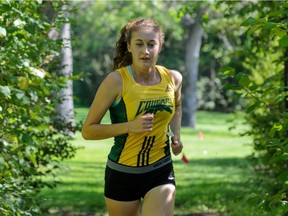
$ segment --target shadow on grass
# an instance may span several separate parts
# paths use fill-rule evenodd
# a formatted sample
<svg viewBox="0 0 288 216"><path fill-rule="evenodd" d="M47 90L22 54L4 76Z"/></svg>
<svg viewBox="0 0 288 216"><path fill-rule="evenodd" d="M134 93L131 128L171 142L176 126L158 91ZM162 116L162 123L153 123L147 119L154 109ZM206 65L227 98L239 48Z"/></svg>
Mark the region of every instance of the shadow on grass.
<svg viewBox="0 0 288 216"><path fill-rule="evenodd" d="M54 216L78 216L103 215L106 211L103 194L104 182L104 175L105 163L100 163L77 161L70 161L65 163L61 170L56 177L62 182L56 186L58 187L52 189L46 188L41 192L42 203L41 207L45 215Z"/></svg>
<svg viewBox="0 0 288 216"><path fill-rule="evenodd" d="M190 160L188 164L184 164L181 160L175 160L174 164L177 186L177 191L175 207L175 216L210 216L221 215L238 216L260 215L247 204L243 201L244 197L252 191L254 186L249 183L251 175L249 164L245 158L206 158L204 159ZM54 189L45 189L41 194L45 199L42 205L46 215L69 216L86 216L105 215L106 209L103 195L105 163L98 163L78 161L72 161L65 163L69 168L63 169L59 176L63 182ZM253 215L248 213L252 211Z"/></svg>
<svg viewBox="0 0 288 216"><path fill-rule="evenodd" d="M186 164L179 160L174 162L177 186L177 191L175 208L178 216L198 215L218 215L241 216L260 216L267 215L247 202L246 199L248 195L252 193L257 186L252 183L253 174L249 162L246 158L202 158L204 159L191 160Z"/></svg>

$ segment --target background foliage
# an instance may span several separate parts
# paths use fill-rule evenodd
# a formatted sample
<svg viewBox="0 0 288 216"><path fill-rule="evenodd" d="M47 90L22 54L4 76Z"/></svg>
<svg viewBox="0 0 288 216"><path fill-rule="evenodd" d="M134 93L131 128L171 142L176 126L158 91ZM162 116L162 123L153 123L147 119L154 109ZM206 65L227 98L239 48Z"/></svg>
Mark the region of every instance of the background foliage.
<svg viewBox="0 0 288 216"><path fill-rule="evenodd" d="M231 89L241 97L245 99L247 105L245 109L246 124L250 125L251 129L246 131L245 135L251 136L253 140L254 152L251 157L257 176L257 182L265 188L262 192L251 195L251 200L267 210L280 209L285 216L288 211L288 188L287 181L288 177L287 168L288 161L287 152L288 141L287 137L288 123L287 112L288 106L287 102L288 63L288 39L287 35L288 31L288 6L287 2L261 2L261 4L253 5L249 5L241 10L241 14L254 14L244 21L241 25L246 27L247 31L244 35L246 39L246 44L251 48L246 50L243 65L243 71L238 71L233 68L223 68L224 76L234 82L224 88Z"/></svg>
<svg viewBox="0 0 288 216"><path fill-rule="evenodd" d="M74 82L75 103L80 106L89 106L99 84L111 69L115 44L120 28L131 19L138 17L152 17L162 24L166 33L166 42L158 62L170 68L178 69L184 76L184 89L187 84L184 57L187 35L183 17L190 15L192 23L197 4L207 4L208 9L202 18L202 25L205 32L201 50L197 96L199 110L238 111L244 112L246 124L251 127L243 135L251 136L254 152L251 158L254 166L256 181L266 189L250 195L248 201L272 211L276 209L284 214L288 211L287 136L288 123L287 119L288 47L288 3L284 1L274 2L270 1L248 2L192 2L160 1L118 1L113 3L106 1L88 1L74 2L78 12L72 15L72 38L74 71L81 79ZM50 1L53 11L51 18L45 17L43 11L47 10L47 2L38 1L1 1L0 14L0 134L0 212L6 215L34 215L41 214L37 201L37 193L46 185L53 186L56 182L43 182L43 176L53 175L59 161L75 156L76 148L70 144L72 137L66 135L63 127L55 128L51 122L55 112L54 106L59 100L54 94L66 86L67 78L58 76L61 40L50 40L48 34L52 28L59 30L66 20L61 9L65 1Z"/></svg>
<svg viewBox="0 0 288 216"><path fill-rule="evenodd" d="M1 127L0 136L0 209L1 215L37 215L41 213L38 207L37 192L48 184L42 181L43 177L53 173L58 167L58 161L74 156L76 149L70 144L71 137L63 133L63 128L54 128L51 121L54 115L54 107L58 99L54 97L54 93L65 87L67 78L57 76L55 72L59 69L56 62L51 61L57 56L62 41L53 41L48 38L48 33L52 27L59 28L64 20L61 11L62 2L57 1L53 3L54 10L59 13L53 18L53 22L49 23L47 19L41 12L42 7L46 5L40 1L3 1L0 8L0 123ZM47 186L53 186L56 182L52 182Z"/></svg>
<svg viewBox="0 0 288 216"><path fill-rule="evenodd" d="M121 1L113 2L96 0L91 2L84 2L78 3L77 7L79 10L77 14L74 18L75 22L72 29L73 33L73 45L74 73L81 76L82 78L74 82L74 92L77 106L89 106L93 99L96 91L99 85L106 75L111 72L115 45L120 30L122 26L132 19L142 17L150 17L158 21L163 27L166 34L166 41L160 55L158 63L180 71L184 77L183 84L183 93L188 84L186 79L187 75L185 67L185 49L187 45L188 30L185 18L190 13L189 22L194 22L194 16L197 5L204 4L209 8L202 18L202 22L205 33L203 40L200 57L199 77L197 89L197 102L198 110L231 111L241 109L244 105L243 100L239 99L235 93L228 89L222 89L221 86L227 82L218 78L217 71L224 66L230 66L240 70L244 69L242 63L245 58L245 48L249 49L249 44L245 42L246 38L243 35L246 29L240 27L241 22L245 19L245 15L239 16L238 12L249 5L241 2L228 4L222 3L194 2L190 1L189 3L170 1Z"/></svg>
<svg viewBox="0 0 288 216"><path fill-rule="evenodd" d="M75 17L75 24L72 29L74 41L73 45L74 69L75 74L83 73L82 79L74 82L74 93L77 98L76 102L79 105L89 106L93 100L96 90L101 82L107 74L112 71L112 66L116 42L119 36L120 29L130 20L140 17L150 17L161 22L166 33L166 41L165 45L160 56L159 62L172 68L177 68L184 72L183 55L183 36L181 26L176 22L175 18L178 6L176 2L158 1L119 1L115 2L97 1L91 2L81 3L77 6L81 8L82 13L78 13Z"/></svg>
<svg viewBox="0 0 288 216"><path fill-rule="evenodd" d="M274 2L269 1L251 2L224 2L208 3L208 9L202 18L202 24L205 32L200 56L199 77L197 89L197 96L198 110L239 111L244 111L246 122L252 128L246 131L243 135L251 136L253 140L254 152L251 157L256 173L257 182L262 184L267 189L257 194L251 194L252 200L262 207L269 209L280 209L285 213L287 209L287 106L285 109L287 90L285 86L284 63L287 59L287 5L286 1ZM207 2L168 3L163 1L144 2L136 1L132 4L120 3L119 12L110 4L100 3L96 1L95 8L89 7L95 16L101 16L94 22L101 26L90 30L96 34L91 36L92 38L103 35L99 38L105 38L105 44L102 39L90 42L84 33L81 42L91 43L83 53L88 53L91 46L102 43L108 46L99 52L95 48L94 56L99 53L99 65L90 71L101 71L101 76L96 76L92 79L80 81L85 85L90 84L89 97L80 96L79 104L90 104L99 83L110 69L113 56L113 49L117 36L117 29L132 18L143 16L151 17L164 24L167 35L167 42L160 56L159 63L180 70L184 77L183 89L187 85L186 81L185 62L183 54L185 50L187 34L184 23L183 17L190 15L193 21L195 10L198 4L207 4ZM106 21L98 22L104 15L99 11L109 11L109 18L104 16ZM107 32L102 32L101 24L112 28ZM115 22L114 14L115 10L118 22ZM148 8L154 7L152 14ZM79 27L75 25L75 34ZM79 68L83 68L79 60ZM105 6L99 10L99 5ZM93 60L93 66L98 64ZM93 68L87 63L86 67ZM76 47L82 45L77 43ZM99 35L98 28L101 32Z"/></svg>

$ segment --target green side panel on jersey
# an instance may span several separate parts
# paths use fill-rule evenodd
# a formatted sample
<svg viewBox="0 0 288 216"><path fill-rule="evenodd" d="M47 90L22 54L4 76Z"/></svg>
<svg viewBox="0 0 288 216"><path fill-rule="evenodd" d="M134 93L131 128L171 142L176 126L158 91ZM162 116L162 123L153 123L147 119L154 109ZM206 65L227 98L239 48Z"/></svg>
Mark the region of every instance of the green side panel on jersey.
<svg viewBox="0 0 288 216"><path fill-rule="evenodd" d="M127 122L126 106L122 98L121 99L118 104L109 108L110 114L111 123L113 124L118 123ZM122 134L124 135L120 135L114 138L114 143L108 156L109 159L115 162L118 162L125 144L128 136L128 134Z"/></svg>

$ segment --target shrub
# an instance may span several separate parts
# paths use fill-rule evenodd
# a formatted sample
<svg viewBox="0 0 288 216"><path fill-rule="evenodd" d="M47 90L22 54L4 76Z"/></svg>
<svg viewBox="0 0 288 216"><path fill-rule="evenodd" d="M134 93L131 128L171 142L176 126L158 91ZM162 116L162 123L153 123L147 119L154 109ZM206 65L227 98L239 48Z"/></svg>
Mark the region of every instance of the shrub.
<svg viewBox="0 0 288 216"><path fill-rule="evenodd" d="M1 3L0 12L0 121L1 128L0 135L0 212L4 215L36 215L40 214L37 202L37 194L41 188L48 184L43 181L43 177L53 174L54 170L58 168L58 162L64 159L73 157L76 151L70 142L73 136L65 134L63 128L59 130L52 125L51 120L55 114L54 104L58 102L53 96L53 92L57 92L66 85L67 78L60 77L53 71L58 67L53 60L60 49L61 42L50 40L48 34L52 27L62 26L61 12L54 17L53 22L49 23L40 11L45 4L40 1L5 1ZM63 2L58 1L53 3L54 11L59 11ZM54 186L56 182L52 181L48 186Z"/></svg>

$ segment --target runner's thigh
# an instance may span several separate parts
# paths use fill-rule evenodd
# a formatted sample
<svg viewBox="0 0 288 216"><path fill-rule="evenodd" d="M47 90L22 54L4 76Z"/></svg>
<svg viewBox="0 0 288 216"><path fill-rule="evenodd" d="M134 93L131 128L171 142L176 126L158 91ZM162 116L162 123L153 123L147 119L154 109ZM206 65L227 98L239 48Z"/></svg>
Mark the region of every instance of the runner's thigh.
<svg viewBox="0 0 288 216"><path fill-rule="evenodd" d="M108 210L109 216L139 216L141 202L140 200L130 201L119 201L107 198L105 198L106 205Z"/></svg>
<svg viewBox="0 0 288 216"><path fill-rule="evenodd" d="M165 184L156 187L150 190L145 196L143 200L142 212L142 216L173 216L175 199L175 194L176 192L175 185L171 184Z"/></svg>

